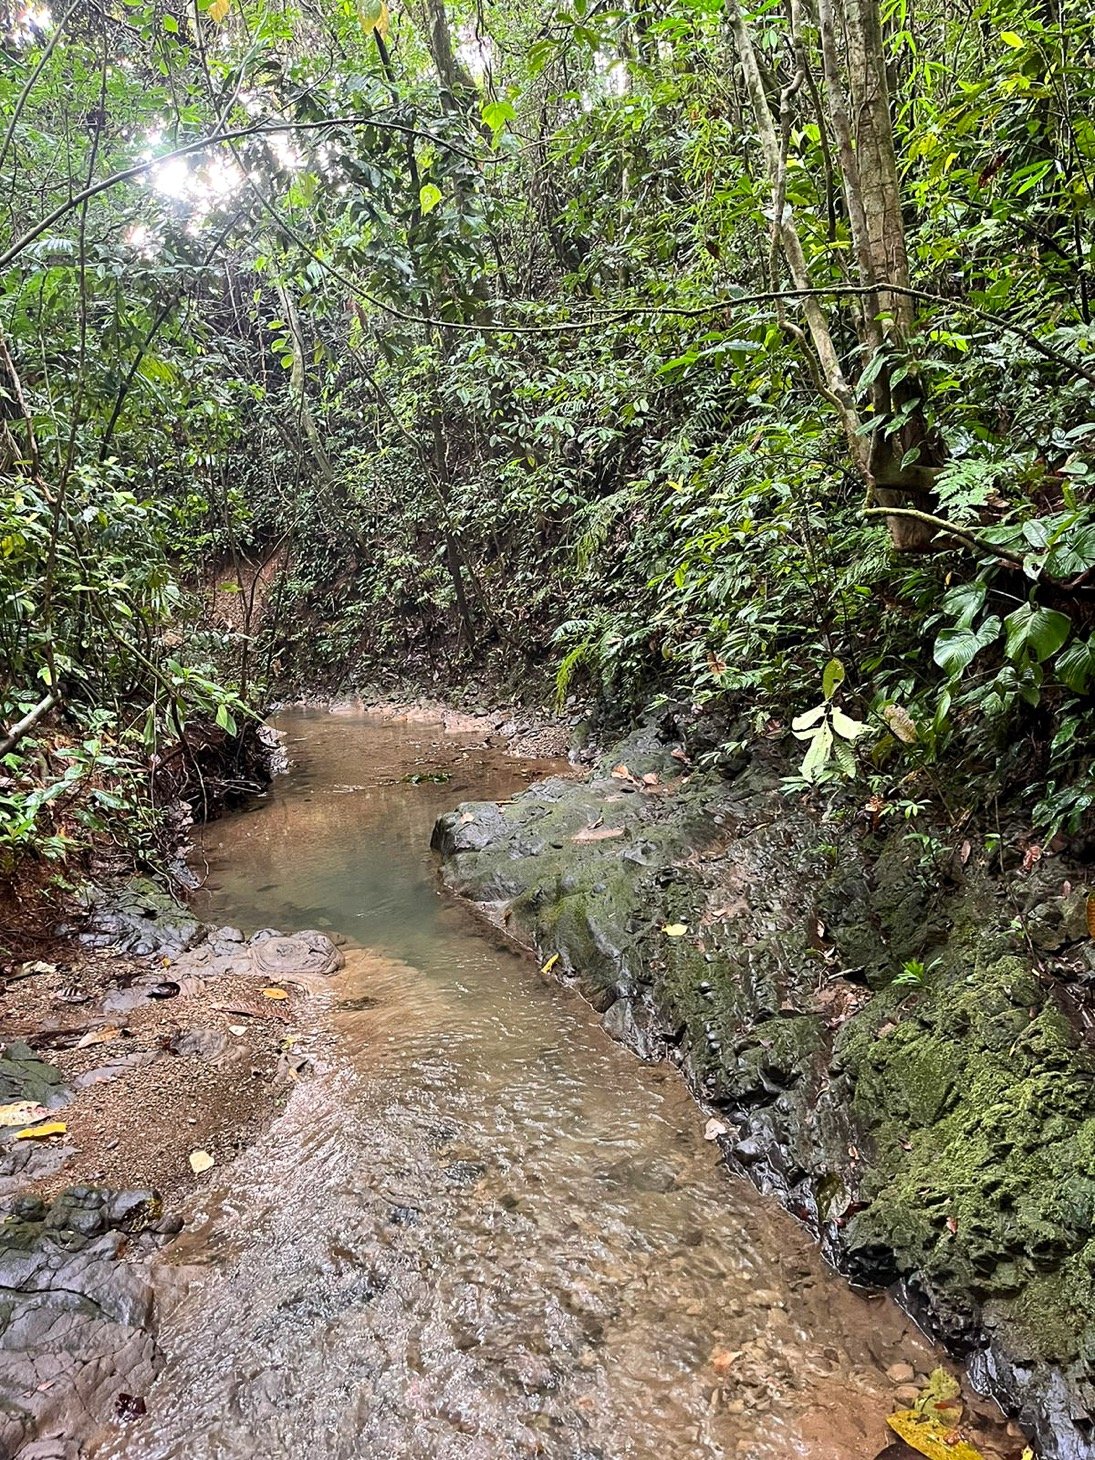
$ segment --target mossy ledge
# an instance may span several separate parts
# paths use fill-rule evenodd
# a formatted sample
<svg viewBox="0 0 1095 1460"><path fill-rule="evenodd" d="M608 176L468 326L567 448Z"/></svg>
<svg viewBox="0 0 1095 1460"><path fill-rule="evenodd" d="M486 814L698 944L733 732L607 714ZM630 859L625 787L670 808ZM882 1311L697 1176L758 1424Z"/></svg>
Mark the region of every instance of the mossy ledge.
<svg viewBox="0 0 1095 1460"><path fill-rule="evenodd" d="M1088 892L1045 865L1006 886L969 860L922 868L908 839L824 825L779 794L776 769L754 763L734 775L691 772L673 735L646 728L599 762L587 780L553 777L504 804L468 803L439 819L434 836L448 887L476 904L591 1000L611 1033L645 1059L674 1060L697 1097L720 1113L729 1131L719 1140L727 1160L813 1228L832 1263L855 1280L888 1288L965 1362L975 1383L998 1398L1036 1438L1045 1460L1090 1460L1095 1450L1095 1063L1058 980L1095 973L1081 914ZM912 959L928 970L918 985L892 981Z"/></svg>

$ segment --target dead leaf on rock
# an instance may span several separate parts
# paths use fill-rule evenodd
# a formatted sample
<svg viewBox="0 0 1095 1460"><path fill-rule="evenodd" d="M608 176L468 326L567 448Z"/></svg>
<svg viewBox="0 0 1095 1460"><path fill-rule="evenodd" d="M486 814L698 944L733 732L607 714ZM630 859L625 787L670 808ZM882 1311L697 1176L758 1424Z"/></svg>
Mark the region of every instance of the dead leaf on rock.
<svg viewBox="0 0 1095 1460"><path fill-rule="evenodd" d="M264 997L273 1000L284 1000L289 997L288 993L285 989L274 986L268 986L263 989L262 993Z"/></svg>
<svg viewBox="0 0 1095 1460"><path fill-rule="evenodd" d="M207 1151L199 1149L191 1152L188 1159L192 1170L197 1175L205 1173L215 1165L214 1157Z"/></svg>
<svg viewBox="0 0 1095 1460"><path fill-rule="evenodd" d="M659 779L656 773L648 772L643 775L642 780L643 784L648 787L653 787L659 785Z"/></svg>
<svg viewBox="0 0 1095 1460"><path fill-rule="evenodd" d="M557 951L549 957L542 966L541 972L548 975L552 970L559 960L560 955Z"/></svg>
<svg viewBox="0 0 1095 1460"><path fill-rule="evenodd" d="M35 1102L27 1101L20 1101L0 1106L0 1128L21 1127L40 1120L49 1113L48 1109Z"/></svg>
<svg viewBox="0 0 1095 1460"><path fill-rule="evenodd" d="M215 1002L210 1005L212 1009L229 1014L247 1018L272 1019L285 1023L289 1022L287 1014L272 1001L261 1006L257 1000L254 1005L245 1005L241 1002Z"/></svg>
<svg viewBox="0 0 1095 1460"><path fill-rule="evenodd" d="M704 1131L704 1140L711 1142L715 1141L721 1136L728 1134L729 1129L727 1125L719 1119L712 1117L707 1121Z"/></svg>
<svg viewBox="0 0 1095 1460"><path fill-rule="evenodd" d="M672 923L664 925L662 930L665 935L671 938L679 938L685 936L689 931L688 926L682 923Z"/></svg>
<svg viewBox="0 0 1095 1460"><path fill-rule="evenodd" d="M741 1356L741 1351L733 1351L723 1348L718 1348L713 1351L709 1359L709 1364L716 1375L721 1378L727 1376L733 1368L736 1362Z"/></svg>
<svg viewBox="0 0 1095 1460"><path fill-rule="evenodd" d="M574 843L593 843L624 836L623 829L604 826L585 827L569 839Z"/></svg>
<svg viewBox="0 0 1095 1460"><path fill-rule="evenodd" d="M1086 917L1087 929L1091 937L1095 940L1095 895L1087 897L1086 906Z"/></svg>
<svg viewBox="0 0 1095 1460"><path fill-rule="evenodd" d="M37 1125L18 1131L15 1136L15 1140L41 1139L63 1134L67 1131L67 1124L62 1121L52 1121Z"/></svg>
<svg viewBox="0 0 1095 1460"><path fill-rule="evenodd" d="M89 1031L77 1042L76 1049L111 1042L122 1036L124 1032L121 1027L108 1026Z"/></svg>

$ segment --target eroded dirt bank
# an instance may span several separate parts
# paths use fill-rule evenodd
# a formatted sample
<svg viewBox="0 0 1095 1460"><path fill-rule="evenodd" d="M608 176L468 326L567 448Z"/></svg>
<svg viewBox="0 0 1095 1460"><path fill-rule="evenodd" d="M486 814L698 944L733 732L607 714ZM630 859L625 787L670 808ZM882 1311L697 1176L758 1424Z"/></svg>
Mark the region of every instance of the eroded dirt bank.
<svg viewBox="0 0 1095 1460"><path fill-rule="evenodd" d="M989 877L975 855L923 868L904 835L821 827L777 792L778 768L751 764L732 779L693 771L673 725L638 733L599 762L588 780L550 779L506 804L466 804L441 818L434 833L449 888L483 906L514 938L535 948L546 969L581 988L613 1035L649 1061L669 1055L727 1128L718 1136L727 1159L813 1228L833 1262L857 1280L895 1288L908 1306L964 1357L976 1381L1020 1416L1051 1460L1083 1460L1095 1451L1095 1064L1062 983L1080 987L1095 971L1085 917L1089 887L1050 859L1005 884Z"/></svg>

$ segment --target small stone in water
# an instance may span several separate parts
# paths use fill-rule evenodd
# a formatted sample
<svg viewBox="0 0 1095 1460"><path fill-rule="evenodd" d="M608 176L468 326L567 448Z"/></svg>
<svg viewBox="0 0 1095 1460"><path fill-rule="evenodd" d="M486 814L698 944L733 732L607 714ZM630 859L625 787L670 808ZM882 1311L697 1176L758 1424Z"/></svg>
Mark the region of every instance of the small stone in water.
<svg viewBox="0 0 1095 1460"><path fill-rule="evenodd" d="M899 1385L911 1383L915 1378L915 1370L912 1365L898 1362L892 1365L886 1370L886 1377L894 1383Z"/></svg>
<svg viewBox="0 0 1095 1460"><path fill-rule="evenodd" d="M899 1386L894 1390L893 1397L895 1402L903 1406L912 1406L920 1396L920 1389L914 1384L904 1384Z"/></svg>

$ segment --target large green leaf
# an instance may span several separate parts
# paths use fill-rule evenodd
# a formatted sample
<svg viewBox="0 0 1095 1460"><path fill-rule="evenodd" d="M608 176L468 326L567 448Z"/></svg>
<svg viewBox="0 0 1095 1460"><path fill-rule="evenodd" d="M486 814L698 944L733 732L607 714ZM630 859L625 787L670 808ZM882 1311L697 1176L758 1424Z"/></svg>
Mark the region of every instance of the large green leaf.
<svg viewBox="0 0 1095 1460"><path fill-rule="evenodd" d="M933 649L934 662L949 675L956 678L965 670L980 651L995 641L1000 632L1001 622L997 616L989 616L976 631L968 627L953 627L940 630Z"/></svg>
<svg viewBox="0 0 1095 1460"><path fill-rule="evenodd" d="M1070 631L1071 622L1067 615L1058 611L1026 603L1005 618L1007 656L1014 661L1027 650L1039 663L1052 656L1064 643Z"/></svg>

